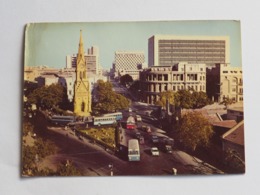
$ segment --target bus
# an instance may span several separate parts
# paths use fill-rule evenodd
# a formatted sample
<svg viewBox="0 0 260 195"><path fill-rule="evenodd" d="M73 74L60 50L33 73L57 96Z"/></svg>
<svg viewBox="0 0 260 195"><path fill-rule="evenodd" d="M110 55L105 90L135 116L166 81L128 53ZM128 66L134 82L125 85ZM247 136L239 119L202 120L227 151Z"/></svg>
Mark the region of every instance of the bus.
<svg viewBox="0 0 260 195"><path fill-rule="evenodd" d="M140 161L140 151L139 144L137 139L130 139L128 142L128 157L129 161Z"/></svg>
<svg viewBox="0 0 260 195"><path fill-rule="evenodd" d="M60 125L67 125L69 123L75 122L75 117L73 116L65 116L57 115L53 115L50 120L51 120L51 122L57 125L59 124Z"/></svg>
<svg viewBox="0 0 260 195"><path fill-rule="evenodd" d="M123 117L122 112L114 112L116 113L111 113L103 114L103 116L115 116L117 121L120 121Z"/></svg>
<svg viewBox="0 0 260 195"><path fill-rule="evenodd" d="M135 120L133 116L129 116L127 119L126 124L126 128L128 129L132 129L130 130L136 129L136 125Z"/></svg>
<svg viewBox="0 0 260 195"><path fill-rule="evenodd" d="M98 117L94 117L93 122L94 125L99 125L97 126L106 125L116 124L117 120L116 122L116 117L114 116L100 116Z"/></svg>

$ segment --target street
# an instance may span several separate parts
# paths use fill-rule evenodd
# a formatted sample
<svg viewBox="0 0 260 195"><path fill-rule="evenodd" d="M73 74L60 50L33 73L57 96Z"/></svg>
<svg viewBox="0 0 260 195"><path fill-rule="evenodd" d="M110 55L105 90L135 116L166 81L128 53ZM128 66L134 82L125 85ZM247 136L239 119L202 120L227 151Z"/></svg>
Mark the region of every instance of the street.
<svg viewBox="0 0 260 195"><path fill-rule="evenodd" d="M142 120L137 122L137 128L133 130L126 129L122 124L121 139L122 151L116 154L97 144L84 137L78 137L71 128L59 127L55 127L48 123L43 114L38 113L34 121L37 135L50 140L53 141L58 148L57 154L49 156L39 163L39 168L50 167L55 168L60 163L69 160L79 169L81 170L83 175L89 176L132 175L173 175L173 168L177 169L177 175L196 174L207 174L220 173L222 172L204 162L191 156L184 152L176 149L169 153L163 151L159 146L159 156L152 156L150 151L151 147L158 146L158 144L152 142L151 135L156 135L159 141L165 138L169 138L164 130L160 129L161 125L156 118L150 116L150 112L155 108L150 105L138 102L132 100L130 113L128 109L122 111L123 115L123 121L130 115L134 117L137 115L141 116ZM136 135L137 131L144 139L144 143L140 145L140 161L136 162L129 162L127 156L128 139L136 139ZM141 129L144 126L149 126L152 132L147 132ZM126 89L120 88L121 92L126 93Z"/></svg>

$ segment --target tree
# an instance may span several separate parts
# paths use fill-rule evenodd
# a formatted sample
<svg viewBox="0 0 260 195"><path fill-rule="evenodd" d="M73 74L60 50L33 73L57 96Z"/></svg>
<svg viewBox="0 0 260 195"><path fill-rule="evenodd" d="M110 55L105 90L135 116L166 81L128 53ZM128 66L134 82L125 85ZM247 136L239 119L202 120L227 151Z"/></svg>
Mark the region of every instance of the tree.
<svg viewBox="0 0 260 195"><path fill-rule="evenodd" d="M126 74L120 77L120 82L123 86L127 87L125 86L131 86L129 85L133 82L133 78L128 74Z"/></svg>
<svg viewBox="0 0 260 195"><path fill-rule="evenodd" d="M225 105L225 106L227 110L228 105L230 105L236 102L232 99L227 97L225 97L221 103L219 103Z"/></svg>
<svg viewBox="0 0 260 195"><path fill-rule="evenodd" d="M200 92L194 91L192 94L193 107L194 109L197 108L201 108L209 104L211 104L211 101L208 97L206 93L201 91Z"/></svg>
<svg viewBox="0 0 260 195"><path fill-rule="evenodd" d="M28 96L28 102L32 104L36 104L38 108L38 106L43 106L47 108L51 108L54 106L62 104L63 102L67 100L67 96L65 88L62 85L58 84L53 84L49 86L44 86L36 89L31 93Z"/></svg>
<svg viewBox="0 0 260 195"><path fill-rule="evenodd" d="M194 103L193 100L191 91L187 90L179 90L179 91L175 93L175 105L180 107L183 108L189 109L192 108Z"/></svg>
<svg viewBox="0 0 260 195"><path fill-rule="evenodd" d="M96 101L93 105L92 111L93 109L94 114L101 114L105 113L114 112L118 110L125 109L128 107L129 107L130 102L129 101L127 98L121 95L114 92L112 88L112 84L109 82L99 81L98 80L96 89L96 93L97 103Z"/></svg>
<svg viewBox="0 0 260 195"><path fill-rule="evenodd" d="M186 114L181 118L179 131L178 134L179 139L182 140L183 144L188 148L192 149L194 151L196 150L197 146L207 147L210 142L210 138L211 138L213 134L213 130L212 126L209 122L201 113L197 112L189 112Z"/></svg>
<svg viewBox="0 0 260 195"><path fill-rule="evenodd" d="M172 91L164 91L163 93L162 91L159 95L159 99L155 104L163 107L166 108L166 105L167 99L170 104L174 104L175 103L174 99L175 101L175 93Z"/></svg>

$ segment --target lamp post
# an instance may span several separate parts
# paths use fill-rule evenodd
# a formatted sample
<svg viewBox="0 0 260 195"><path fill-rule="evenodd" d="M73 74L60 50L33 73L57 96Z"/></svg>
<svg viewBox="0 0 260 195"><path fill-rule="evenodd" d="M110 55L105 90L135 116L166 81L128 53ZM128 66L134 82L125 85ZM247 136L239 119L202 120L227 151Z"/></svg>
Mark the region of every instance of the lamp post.
<svg viewBox="0 0 260 195"><path fill-rule="evenodd" d="M113 163L111 163L107 166L110 168L110 176L113 176Z"/></svg>

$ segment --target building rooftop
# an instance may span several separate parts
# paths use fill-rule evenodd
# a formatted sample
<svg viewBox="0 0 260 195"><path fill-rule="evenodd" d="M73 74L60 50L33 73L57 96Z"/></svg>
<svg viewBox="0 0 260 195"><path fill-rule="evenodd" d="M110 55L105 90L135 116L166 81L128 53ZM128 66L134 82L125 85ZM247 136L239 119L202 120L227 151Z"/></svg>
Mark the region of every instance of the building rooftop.
<svg viewBox="0 0 260 195"><path fill-rule="evenodd" d="M244 120L242 121L236 125L222 136L222 139L229 141L236 144L244 146Z"/></svg>
<svg viewBox="0 0 260 195"><path fill-rule="evenodd" d="M243 112L244 110L244 108L242 107L231 107L233 108L229 108L226 110L236 111Z"/></svg>
<svg viewBox="0 0 260 195"><path fill-rule="evenodd" d="M234 120L225 120L223 121L216 121L212 123L213 126L224 127L225 128L229 128L229 129L235 126L236 124L237 126L237 122Z"/></svg>

